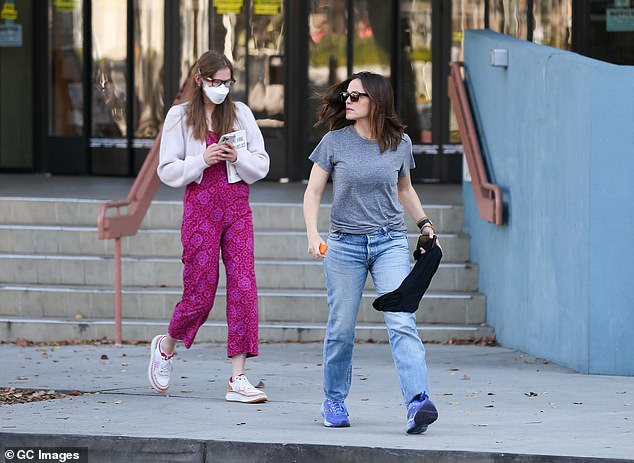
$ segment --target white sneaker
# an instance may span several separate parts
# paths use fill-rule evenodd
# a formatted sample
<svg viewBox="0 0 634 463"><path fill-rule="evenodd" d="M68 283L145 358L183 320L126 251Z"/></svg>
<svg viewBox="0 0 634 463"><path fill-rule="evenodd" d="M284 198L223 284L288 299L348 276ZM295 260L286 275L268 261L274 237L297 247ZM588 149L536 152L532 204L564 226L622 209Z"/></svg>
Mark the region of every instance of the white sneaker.
<svg viewBox="0 0 634 463"><path fill-rule="evenodd" d="M230 378L229 381L226 397L226 401L234 401L246 403L256 403L268 401L267 395L262 391L257 389L250 383L245 375L241 374L234 378Z"/></svg>
<svg viewBox="0 0 634 463"><path fill-rule="evenodd" d="M153 338L151 345L150 362L149 361L148 374L149 380L152 388L158 392L165 392L168 390L169 386L170 377L172 369L172 360L175 354L167 355L160 350L160 342L167 336L163 335L158 335Z"/></svg>

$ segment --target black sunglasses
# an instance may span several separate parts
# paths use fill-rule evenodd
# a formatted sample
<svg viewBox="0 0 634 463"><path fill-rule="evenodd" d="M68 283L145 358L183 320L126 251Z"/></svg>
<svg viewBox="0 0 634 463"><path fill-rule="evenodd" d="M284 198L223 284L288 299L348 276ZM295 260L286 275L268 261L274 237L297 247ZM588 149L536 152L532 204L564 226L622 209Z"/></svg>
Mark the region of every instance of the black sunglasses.
<svg viewBox="0 0 634 463"><path fill-rule="evenodd" d="M341 92L340 95L343 102L345 102L348 98L349 97L352 103L353 102L357 102L361 96L364 96L369 97L369 95L370 94L356 91L351 91L353 92Z"/></svg>

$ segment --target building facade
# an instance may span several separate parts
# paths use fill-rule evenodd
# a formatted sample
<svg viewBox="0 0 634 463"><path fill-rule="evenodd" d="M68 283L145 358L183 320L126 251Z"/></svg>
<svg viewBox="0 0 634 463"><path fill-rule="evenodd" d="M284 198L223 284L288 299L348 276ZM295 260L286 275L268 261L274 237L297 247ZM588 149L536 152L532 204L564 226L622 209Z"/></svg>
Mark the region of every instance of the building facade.
<svg viewBox="0 0 634 463"><path fill-rule="evenodd" d="M306 178L310 169L307 157L323 134L324 127L314 127L320 92L356 71L371 70L389 76L395 89L397 108L413 141L417 167L411 175L416 182L456 183L462 180L462 145L447 94L448 61L463 61L463 31L486 28L522 39L567 50L617 64L634 64L634 1L619 0L141 0L0 0L0 171L100 176L135 176L161 127L165 114L196 58L207 49L221 50L236 64L235 98L250 105L264 134L272 161L269 179L297 181Z"/></svg>

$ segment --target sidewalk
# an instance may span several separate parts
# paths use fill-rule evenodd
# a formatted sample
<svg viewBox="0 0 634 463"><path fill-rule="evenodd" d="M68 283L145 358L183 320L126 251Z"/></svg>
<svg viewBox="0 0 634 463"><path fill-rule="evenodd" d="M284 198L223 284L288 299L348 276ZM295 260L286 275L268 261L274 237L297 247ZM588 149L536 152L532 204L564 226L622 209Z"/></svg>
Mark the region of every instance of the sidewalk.
<svg viewBox="0 0 634 463"><path fill-rule="evenodd" d="M0 446L32 445L89 447L89 463L105 461L275 461L454 462L459 461L492 462L591 461L569 457L593 457L634 462L634 377L585 376L507 348L466 345L426 345L433 398L441 415L425 434L412 436L405 434L405 408L387 344L358 344L355 348L353 383L347 405L351 415L351 428L333 429L323 428L319 410L321 400L321 343L261 345L260 356L247 362L248 375L254 384L262 380L270 401L253 405L225 402L224 397L230 367L223 344L195 344L189 351L179 345L169 397L150 391L147 378L148 346L81 345L54 347L21 347L11 344L0 345L0 356L3 360L0 386L67 391L80 390L92 394L27 404L0 406Z"/></svg>

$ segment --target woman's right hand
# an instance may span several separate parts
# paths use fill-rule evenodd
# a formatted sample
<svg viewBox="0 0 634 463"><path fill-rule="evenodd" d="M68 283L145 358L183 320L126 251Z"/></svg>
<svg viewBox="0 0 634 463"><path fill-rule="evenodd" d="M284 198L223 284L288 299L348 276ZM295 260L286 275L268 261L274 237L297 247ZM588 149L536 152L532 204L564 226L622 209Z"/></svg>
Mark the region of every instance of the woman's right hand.
<svg viewBox="0 0 634 463"><path fill-rule="evenodd" d="M226 144L221 144L215 143L208 146L203 154L204 162L209 166L213 165L221 161L224 161L228 159L228 155L233 147L230 147Z"/></svg>
<svg viewBox="0 0 634 463"><path fill-rule="evenodd" d="M317 259L324 259L326 256L325 251L323 254L320 250L320 246L323 250L328 248L322 238L318 235L312 238L309 238L308 243L308 253Z"/></svg>

